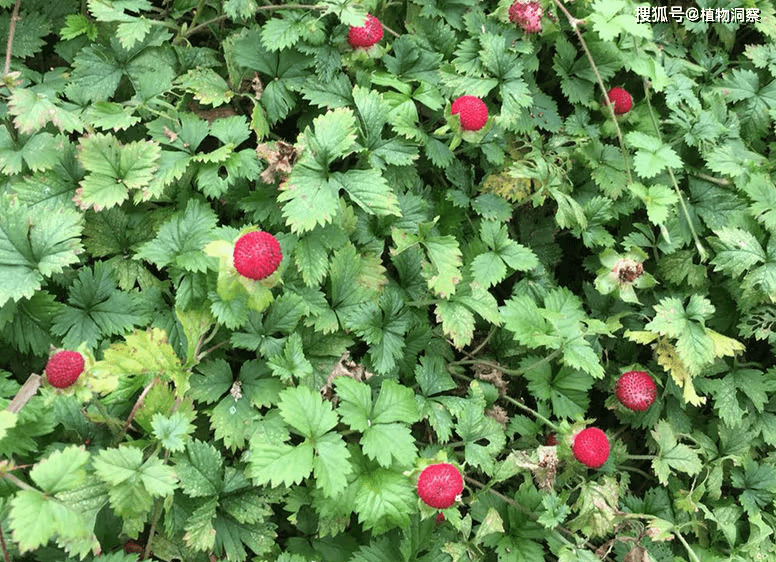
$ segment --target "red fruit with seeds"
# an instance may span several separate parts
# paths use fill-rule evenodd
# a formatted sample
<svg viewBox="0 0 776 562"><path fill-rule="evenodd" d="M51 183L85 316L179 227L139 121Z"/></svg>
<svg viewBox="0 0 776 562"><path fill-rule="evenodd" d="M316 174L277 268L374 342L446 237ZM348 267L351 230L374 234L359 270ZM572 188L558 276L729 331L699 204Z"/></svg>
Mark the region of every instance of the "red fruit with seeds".
<svg viewBox="0 0 776 562"><path fill-rule="evenodd" d="M451 108L452 115L459 114L461 126L464 130L471 131L478 131L484 126L488 118L488 109L485 103L480 99L476 97L468 95L464 95L453 101Z"/></svg>
<svg viewBox="0 0 776 562"><path fill-rule="evenodd" d="M633 105L632 96L625 90L618 87L614 87L606 94L610 102L614 104L614 114L619 115L624 114L630 111Z"/></svg>
<svg viewBox="0 0 776 562"><path fill-rule="evenodd" d="M516 24L527 33L537 33L541 31L542 27L541 20L544 12L539 3L536 1L515 0L511 5L508 12L510 21Z"/></svg>
<svg viewBox="0 0 776 562"><path fill-rule="evenodd" d="M277 239L269 233L261 231L251 231L240 237L235 243L233 255L235 269L243 276L255 280L261 280L269 276L276 271L282 260L282 251Z"/></svg>
<svg viewBox="0 0 776 562"><path fill-rule="evenodd" d="M615 392L617 399L626 407L632 410L639 412L645 411L651 406L655 399L657 394L656 384L650 375L643 371L629 371L620 376L616 383Z"/></svg>
<svg viewBox="0 0 776 562"><path fill-rule="evenodd" d="M355 48L367 48L372 46L379 42L383 36L383 30L381 22L375 16L367 15L364 26L355 27L351 26L348 35L348 43Z"/></svg>
<svg viewBox="0 0 776 562"><path fill-rule="evenodd" d="M83 371L85 365L83 356L79 352L65 350L56 353L50 357L45 368L45 374L48 381L52 386L62 389L72 386L77 380Z"/></svg>
<svg viewBox="0 0 776 562"><path fill-rule="evenodd" d="M582 430L575 436L572 448L572 451L576 459L583 464L591 468L601 468L608 458L610 450L609 440L603 431L595 427L591 427Z"/></svg>
<svg viewBox="0 0 776 562"><path fill-rule="evenodd" d="M451 507L463 490L463 477L456 467L448 463L440 463L426 467L421 473L418 479L417 488L419 496L424 503L436 509L445 509Z"/></svg>

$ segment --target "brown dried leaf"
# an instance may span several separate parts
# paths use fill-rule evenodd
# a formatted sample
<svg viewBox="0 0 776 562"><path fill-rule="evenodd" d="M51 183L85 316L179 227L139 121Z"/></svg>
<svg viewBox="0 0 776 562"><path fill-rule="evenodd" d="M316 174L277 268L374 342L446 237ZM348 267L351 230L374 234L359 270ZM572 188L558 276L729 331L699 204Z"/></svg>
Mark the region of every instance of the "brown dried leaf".
<svg viewBox="0 0 776 562"><path fill-rule="evenodd" d="M258 156L268 162L268 166L260 175L260 179L267 184L273 184L277 175L281 175L282 179L285 179L291 171L294 162L298 154L294 146L284 141L278 141L271 143L263 143L257 146L256 151Z"/></svg>
<svg viewBox="0 0 776 562"><path fill-rule="evenodd" d="M623 562L652 562L647 550L643 547L639 545L636 545L627 553L623 559Z"/></svg>
<svg viewBox="0 0 776 562"><path fill-rule="evenodd" d="M502 407L498 405L493 405L490 409L485 411L485 415L490 417L496 420L502 427L505 431L509 419L506 410Z"/></svg>
<svg viewBox="0 0 776 562"><path fill-rule="evenodd" d="M347 350L337 362L328 376L325 384L321 389L321 396L325 399L336 403L337 399L333 390L333 385L334 381L337 377L344 376L352 378L358 381L363 382L375 375L368 371L361 365L349 360L349 353Z"/></svg>
<svg viewBox="0 0 776 562"><path fill-rule="evenodd" d="M505 395L508 387L508 382L504 380L502 371L490 365L476 364L474 367L474 373L476 378L494 384L499 390L499 395Z"/></svg>

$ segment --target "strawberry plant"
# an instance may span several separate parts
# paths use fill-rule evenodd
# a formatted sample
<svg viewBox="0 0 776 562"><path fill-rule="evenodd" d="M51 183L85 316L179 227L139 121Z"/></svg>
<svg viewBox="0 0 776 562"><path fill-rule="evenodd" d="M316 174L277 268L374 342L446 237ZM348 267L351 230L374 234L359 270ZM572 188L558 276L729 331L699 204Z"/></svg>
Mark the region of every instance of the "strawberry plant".
<svg viewBox="0 0 776 562"><path fill-rule="evenodd" d="M359 562L368 561L750 561L776 558L776 382L776 197L773 120L776 115L776 14L772 0L645 5L626 0L405 0L322 0L311 5L247 0L60 0L0 0L0 37L5 38L0 103L0 556L10 560Z"/></svg>

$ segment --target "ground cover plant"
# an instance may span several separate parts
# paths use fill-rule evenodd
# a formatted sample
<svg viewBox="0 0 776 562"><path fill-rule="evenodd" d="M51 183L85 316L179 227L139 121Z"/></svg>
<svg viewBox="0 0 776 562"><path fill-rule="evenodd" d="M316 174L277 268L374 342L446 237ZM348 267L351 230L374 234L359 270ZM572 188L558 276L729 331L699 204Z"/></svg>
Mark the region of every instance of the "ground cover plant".
<svg viewBox="0 0 776 562"><path fill-rule="evenodd" d="M709 0L663 4L669 14L703 8L703 17L641 22L651 6L623 0L501 2L466 0L325 0L311 5L252 0L0 0L0 38L7 38L0 98L0 549L4 560L105 560L340 562L556 561L699 562L768 560L776 558L776 365L776 192L772 154L776 111L776 21L771 1Z"/></svg>

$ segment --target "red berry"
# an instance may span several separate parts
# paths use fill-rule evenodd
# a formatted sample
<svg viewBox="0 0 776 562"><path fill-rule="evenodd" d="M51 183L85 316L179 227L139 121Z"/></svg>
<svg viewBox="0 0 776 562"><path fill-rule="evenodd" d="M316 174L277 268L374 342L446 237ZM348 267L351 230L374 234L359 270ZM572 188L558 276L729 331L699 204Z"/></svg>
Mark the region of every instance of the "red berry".
<svg viewBox="0 0 776 562"><path fill-rule="evenodd" d="M463 490L463 477L456 467L448 463L440 463L426 467L421 473L418 479L417 488L419 496L424 503L436 509L445 509L451 507Z"/></svg>
<svg viewBox="0 0 776 562"><path fill-rule="evenodd" d="M624 114L630 111L633 105L632 96L625 90L618 87L614 87L606 94L610 102L614 104L614 113L618 115Z"/></svg>
<svg viewBox="0 0 776 562"><path fill-rule="evenodd" d="M84 370L84 359L80 353L73 351L64 350L56 353L50 357L45 368L45 374L48 381L52 386L62 389L70 386L74 384Z"/></svg>
<svg viewBox="0 0 776 562"><path fill-rule="evenodd" d="M355 48L368 48L379 42L383 36L383 30L382 25L377 17L367 14L364 26L358 27L350 27L348 35L348 43Z"/></svg>
<svg viewBox="0 0 776 562"><path fill-rule="evenodd" d="M515 0L511 5L509 9L509 20L518 25L527 33L536 33L540 32L542 28L541 19L544 12L538 1Z"/></svg>
<svg viewBox="0 0 776 562"><path fill-rule="evenodd" d="M488 117L488 110L486 104L480 99L476 97L468 95L464 95L453 101L451 108L451 113L460 115L461 126L464 130L471 131L479 131L485 124Z"/></svg>
<svg viewBox="0 0 776 562"><path fill-rule="evenodd" d="M610 451L609 440L603 431L595 427L591 427L582 430L575 436L572 451L576 459L583 464L591 468L599 468L607 461Z"/></svg>
<svg viewBox="0 0 776 562"><path fill-rule="evenodd" d="M617 399L626 407L632 410L640 412L649 408L655 400L657 393L656 384L650 375L643 371L629 371L620 376L616 383L615 391Z"/></svg>
<svg viewBox="0 0 776 562"><path fill-rule="evenodd" d="M264 279L276 271L282 260L282 251L277 239L269 233L261 231L251 231L240 237L235 243L233 255L235 269L243 276L255 280Z"/></svg>

